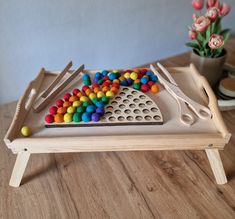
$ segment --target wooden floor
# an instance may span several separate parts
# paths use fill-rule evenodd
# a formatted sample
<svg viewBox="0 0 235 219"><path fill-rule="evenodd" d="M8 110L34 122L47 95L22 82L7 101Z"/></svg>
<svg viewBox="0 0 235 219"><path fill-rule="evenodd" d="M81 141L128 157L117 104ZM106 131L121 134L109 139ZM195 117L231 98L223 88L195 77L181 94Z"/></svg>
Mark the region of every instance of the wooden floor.
<svg viewBox="0 0 235 219"><path fill-rule="evenodd" d="M0 107L0 218L6 219L67 218L85 218L118 218L122 219L143 218L161 218L165 219L178 218L201 218L226 219L235 218L235 111L224 112L223 117L229 129L233 135L229 143L221 154L224 165L229 181L226 185L217 185L204 152L198 151L144 152L121 152L66 154L49 154L31 155L23 180L23 185L17 189L8 186L10 176L16 157L6 147L2 140L9 126L13 116L16 104L15 102ZM170 66L188 65L189 61L188 54L167 59L162 63ZM235 42L229 48L235 55ZM235 58L230 55L229 60L235 64Z"/></svg>

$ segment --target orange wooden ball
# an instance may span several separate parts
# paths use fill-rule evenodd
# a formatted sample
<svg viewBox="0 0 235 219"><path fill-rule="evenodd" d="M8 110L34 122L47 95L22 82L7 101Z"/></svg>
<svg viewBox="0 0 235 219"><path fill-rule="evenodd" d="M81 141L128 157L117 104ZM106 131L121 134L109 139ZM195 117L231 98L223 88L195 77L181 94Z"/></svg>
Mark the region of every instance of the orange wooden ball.
<svg viewBox="0 0 235 219"><path fill-rule="evenodd" d="M67 108L67 107L71 106L71 102L67 101L66 101L63 103L63 107Z"/></svg>
<svg viewBox="0 0 235 219"><path fill-rule="evenodd" d="M79 99L78 98L78 97L73 95L73 97L72 95L69 99L69 102L73 102Z"/></svg>
<svg viewBox="0 0 235 219"><path fill-rule="evenodd" d="M63 115L61 114L56 114L54 117L54 121L57 123L61 123L64 122Z"/></svg>
<svg viewBox="0 0 235 219"><path fill-rule="evenodd" d="M100 91L99 87L95 87L93 91L94 93L98 93Z"/></svg>
<svg viewBox="0 0 235 219"><path fill-rule="evenodd" d="M86 89L85 93L88 97L90 93L92 93L91 89Z"/></svg>
<svg viewBox="0 0 235 219"><path fill-rule="evenodd" d="M65 114L67 111L66 107L59 107L57 110L57 114Z"/></svg>
<svg viewBox="0 0 235 219"><path fill-rule="evenodd" d="M114 87L113 87L109 90L111 91L115 94L117 94L119 90L118 88Z"/></svg>
<svg viewBox="0 0 235 219"><path fill-rule="evenodd" d="M81 91L77 93L77 97L79 97L79 98L85 95L84 92Z"/></svg>
<svg viewBox="0 0 235 219"><path fill-rule="evenodd" d="M108 90L109 92L109 87L106 86L102 88L102 90L105 94Z"/></svg>
<svg viewBox="0 0 235 219"><path fill-rule="evenodd" d="M155 84L151 86L151 92L154 93L158 93L159 91L159 86L156 84Z"/></svg>

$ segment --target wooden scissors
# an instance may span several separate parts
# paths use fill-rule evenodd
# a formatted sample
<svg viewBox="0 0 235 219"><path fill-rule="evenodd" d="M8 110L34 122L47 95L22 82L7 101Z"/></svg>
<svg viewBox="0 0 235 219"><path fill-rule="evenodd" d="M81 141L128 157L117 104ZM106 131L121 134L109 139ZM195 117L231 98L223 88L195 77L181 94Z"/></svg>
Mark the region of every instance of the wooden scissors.
<svg viewBox="0 0 235 219"><path fill-rule="evenodd" d="M195 120L195 118L189 108L200 118L205 119L210 119L212 115L211 114L210 110L206 107L194 101L184 94L182 90L181 90L176 82L166 68L159 63L157 63L158 66L166 76L169 80L169 81L162 77L161 75L156 69L153 65L150 65L150 68L153 72L158 78L160 82L164 85L165 89L175 98L178 104L180 113L180 119L182 123L189 126L193 124Z"/></svg>

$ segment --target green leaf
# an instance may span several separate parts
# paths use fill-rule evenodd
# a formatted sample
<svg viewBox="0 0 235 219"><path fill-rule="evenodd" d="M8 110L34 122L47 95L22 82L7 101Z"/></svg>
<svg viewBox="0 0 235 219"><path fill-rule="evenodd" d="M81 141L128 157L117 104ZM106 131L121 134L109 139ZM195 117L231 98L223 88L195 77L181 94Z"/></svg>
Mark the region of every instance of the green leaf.
<svg viewBox="0 0 235 219"><path fill-rule="evenodd" d="M215 55L213 57L215 58L220 56L222 52L223 48L218 48L220 49L214 49L213 54Z"/></svg>
<svg viewBox="0 0 235 219"><path fill-rule="evenodd" d="M193 41L186 43L186 46L197 49L201 48L200 47L200 46L197 41Z"/></svg>
<svg viewBox="0 0 235 219"><path fill-rule="evenodd" d="M199 42L203 43L205 39L202 33L198 33L197 36L197 40L198 38Z"/></svg>
<svg viewBox="0 0 235 219"><path fill-rule="evenodd" d="M225 29L219 33L223 36L224 43L226 43L229 38L231 33L230 34L230 29Z"/></svg>
<svg viewBox="0 0 235 219"><path fill-rule="evenodd" d="M211 34L219 34L221 30L221 19L223 18L219 17L212 23L211 27L212 25L211 30Z"/></svg>

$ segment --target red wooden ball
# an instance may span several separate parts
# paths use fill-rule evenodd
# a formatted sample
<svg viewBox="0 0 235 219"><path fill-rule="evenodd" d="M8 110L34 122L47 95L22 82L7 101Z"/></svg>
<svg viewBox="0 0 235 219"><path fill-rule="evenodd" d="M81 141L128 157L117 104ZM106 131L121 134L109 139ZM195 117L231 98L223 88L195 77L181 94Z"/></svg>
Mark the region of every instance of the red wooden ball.
<svg viewBox="0 0 235 219"><path fill-rule="evenodd" d="M148 69L141 69L140 73L141 71L141 74L146 74L147 70Z"/></svg>
<svg viewBox="0 0 235 219"><path fill-rule="evenodd" d="M75 88L73 91L73 95L76 96L77 96L77 94L81 91L79 89Z"/></svg>
<svg viewBox="0 0 235 219"><path fill-rule="evenodd" d="M57 107L62 107L64 102L62 99L57 99L56 102Z"/></svg>
<svg viewBox="0 0 235 219"><path fill-rule="evenodd" d="M105 76L101 79L103 79L103 81L109 80L109 77L107 76Z"/></svg>
<svg viewBox="0 0 235 219"><path fill-rule="evenodd" d="M53 115L57 114L57 109L59 109L55 106L53 106L49 108L49 113Z"/></svg>
<svg viewBox="0 0 235 219"><path fill-rule="evenodd" d="M152 81L150 81L147 83L151 88L152 86L152 85L156 84Z"/></svg>
<svg viewBox="0 0 235 219"><path fill-rule="evenodd" d="M93 89L97 87L99 88L99 85L97 83L93 83L95 84L92 84L92 87Z"/></svg>
<svg viewBox="0 0 235 219"><path fill-rule="evenodd" d="M119 83L115 82L112 84L112 87L115 87L119 89L120 85Z"/></svg>
<svg viewBox="0 0 235 219"><path fill-rule="evenodd" d="M146 92L149 91L150 88L148 84L142 84L141 86L141 90L142 92Z"/></svg>
<svg viewBox="0 0 235 219"><path fill-rule="evenodd" d="M82 87L82 90L85 92L88 88L89 90L89 86L85 85Z"/></svg>
<svg viewBox="0 0 235 219"><path fill-rule="evenodd" d="M64 96L64 100L67 101L68 101L71 96L71 94L70 93L66 93Z"/></svg>
<svg viewBox="0 0 235 219"><path fill-rule="evenodd" d="M102 87L109 87L110 83L106 81L104 83L103 81Z"/></svg>
<svg viewBox="0 0 235 219"><path fill-rule="evenodd" d="M49 114L45 116L45 119L46 123L53 123L54 121L54 116L50 114Z"/></svg>

